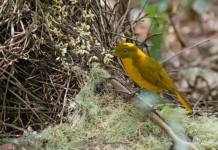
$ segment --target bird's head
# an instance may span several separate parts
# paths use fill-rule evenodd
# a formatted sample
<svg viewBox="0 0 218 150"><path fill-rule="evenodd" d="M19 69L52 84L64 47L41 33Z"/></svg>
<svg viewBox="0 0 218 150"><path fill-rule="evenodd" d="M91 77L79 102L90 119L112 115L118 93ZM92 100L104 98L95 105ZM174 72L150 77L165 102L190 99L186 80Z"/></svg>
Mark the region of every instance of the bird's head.
<svg viewBox="0 0 218 150"><path fill-rule="evenodd" d="M131 43L123 43L119 44L113 51L113 54L116 56L120 57L121 59L130 58L130 59L137 55L138 49L139 51L138 47Z"/></svg>

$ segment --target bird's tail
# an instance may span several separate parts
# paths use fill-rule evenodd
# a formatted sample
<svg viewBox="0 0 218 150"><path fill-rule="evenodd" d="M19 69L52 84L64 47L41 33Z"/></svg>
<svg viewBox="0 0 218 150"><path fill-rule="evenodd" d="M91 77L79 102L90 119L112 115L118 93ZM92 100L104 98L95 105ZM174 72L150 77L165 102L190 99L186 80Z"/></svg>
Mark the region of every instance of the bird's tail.
<svg viewBox="0 0 218 150"><path fill-rule="evenodd" d="M192 108L190 104L189 103L177 89L175 92L176 93L178 98L183 105L184 105L185 109L189 111L191 114L192 112Z"/></svg>

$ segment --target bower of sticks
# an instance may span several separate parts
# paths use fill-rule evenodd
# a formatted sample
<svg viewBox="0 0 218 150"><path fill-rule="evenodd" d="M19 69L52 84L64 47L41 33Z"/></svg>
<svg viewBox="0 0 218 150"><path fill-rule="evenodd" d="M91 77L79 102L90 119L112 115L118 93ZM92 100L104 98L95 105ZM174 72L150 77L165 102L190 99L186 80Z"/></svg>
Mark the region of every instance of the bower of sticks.
<svg viewBox="0 0 218 150"><path fill-rule="evenodd" d="M140 9L135 9L138 3L134 0L51 0L47 1L37 0L0 0L0 149L114 149L146 149L150 150L186 148L191 149L213 150L218 149L218 121L217 117L218 109L218 83L217 44L218 30L216 26L218 16L215 12L218 7L215 7L205 14L192 13L192 9L178 9L179 1L172 1L172 12L165 16L166 20L157 20L163 16L149 14L145 11L150 5L149 1L144 2ZM120 59L109 53L121 42L130 42L135 44L147 54L159 61L168 72L175 84L193 106L194 113L190 114L186 111L175 96L165 90L161 95L142 89L127 75ZM162 102L151 108L147 107L144 101L149 101L157 99ZM164 37L160 46L155 42L160 36ZM165 30L157 30L151 26L157 26ZM142 90L136 94L129 96L132 92Z"/></svg>

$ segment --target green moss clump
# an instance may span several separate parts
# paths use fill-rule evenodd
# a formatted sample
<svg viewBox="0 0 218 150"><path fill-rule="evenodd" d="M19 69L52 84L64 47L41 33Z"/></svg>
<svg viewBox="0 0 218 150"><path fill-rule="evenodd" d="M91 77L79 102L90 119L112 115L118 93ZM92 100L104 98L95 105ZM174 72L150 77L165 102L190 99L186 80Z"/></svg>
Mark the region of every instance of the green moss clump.
<svg viewBox="0 0 218 150"><path fill-rule="evenodd" d="M96 88L103 85L107 86L105 81L110 75L104 70L100 68L99 64L93 64L91 72L89 77L84 87L76 97L76 101L72 101L69 107L69 123L63 124L58 126L52 127L47 128L44 132L48 133L52 136L48 140L48 142L45 149L78 149L106 147L114 149L145 149L154 150L165 149L169 149L172 144L171 140L158 126L154 124L148 119L143 111L137 107L136 108L135 102L124 103L122 97L116 97L108 92L101 96L96 94Z"/></svg>

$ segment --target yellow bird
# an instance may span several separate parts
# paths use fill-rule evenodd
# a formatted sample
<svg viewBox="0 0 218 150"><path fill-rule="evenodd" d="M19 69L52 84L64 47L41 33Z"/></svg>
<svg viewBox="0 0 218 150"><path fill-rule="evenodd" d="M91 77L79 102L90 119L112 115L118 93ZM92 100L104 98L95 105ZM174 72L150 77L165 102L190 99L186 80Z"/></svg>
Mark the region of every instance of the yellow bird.
<svg viewBox="0 0 218 150"><path fill-rule="evenodd" d="M122 43L117 46L113 52L114 55L120 57L127 72L132 79L139 85L145 88L145 89L161 93L162 90L166 90L177 95L178 98L187 110L191 113L192 113L192 108L189 103L178 90L171 80L168 74L164 68L156 61L152 58L148 56L144 53L135 45L131 43Z"/></svg>

